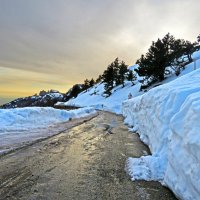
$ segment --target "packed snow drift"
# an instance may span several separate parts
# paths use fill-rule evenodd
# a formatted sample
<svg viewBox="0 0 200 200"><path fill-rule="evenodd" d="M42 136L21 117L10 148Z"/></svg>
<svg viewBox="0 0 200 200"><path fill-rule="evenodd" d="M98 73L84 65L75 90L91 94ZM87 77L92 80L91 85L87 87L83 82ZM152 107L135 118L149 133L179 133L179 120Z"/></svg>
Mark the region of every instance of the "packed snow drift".
<svg viewBox="0 0 200 200"><path fill-rule="evenodd" d="M45 129L46 130L50 127L59 123L62 123L74 118L78 118L87 116L91 114L95 114L96 112L94 108L88 107L69 111L56 109L47 107L43 108L37 107L29 107L25 108L5 109L0 109L0 153L5 152L11 149L15 146L19 146L19 143L22 144L26 142L29 142L52 135L54 133L50 131L41 131Z"/></svg>
<svg viewBox="0 0 200 200"><path fill-rule="evenodd" d="M123 115L125 116L125 123L132 127L132 130L138 132L142 141L149 146L152 153L152 156L144 156L140 158L129 158L127 162L128 171L134 181L142 179L147 180L154 180L159 181L170 188L176 194L178 198L186 200L199 200L200 196L200 131L200 68L179 78L171 82L155 88L140 96L124 102L122 108ZM192 62L188 67L195 66ZM199 59L196 65L200 66Z"/></svg>

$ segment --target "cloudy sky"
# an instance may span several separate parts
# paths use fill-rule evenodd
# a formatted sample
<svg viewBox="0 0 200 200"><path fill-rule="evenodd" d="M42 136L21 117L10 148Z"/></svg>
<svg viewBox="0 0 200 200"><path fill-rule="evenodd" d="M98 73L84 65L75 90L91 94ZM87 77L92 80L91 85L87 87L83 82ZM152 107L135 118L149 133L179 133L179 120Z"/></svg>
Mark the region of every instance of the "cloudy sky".
<svg viewBox="0 0 200 200"><path fill-rule="evenodd" d="M13 98L35 94L42 89L57 89L65 93L73 84L82 82L86 78L95 78L117 57L124 61L129 65L133 64L140 55L146 51L151 43L151 41L163 36L169 32L176 37L195 41L197 36L200 32L199 28L200 12L200 0L90 0L0 0L0 104Z"/></svg>

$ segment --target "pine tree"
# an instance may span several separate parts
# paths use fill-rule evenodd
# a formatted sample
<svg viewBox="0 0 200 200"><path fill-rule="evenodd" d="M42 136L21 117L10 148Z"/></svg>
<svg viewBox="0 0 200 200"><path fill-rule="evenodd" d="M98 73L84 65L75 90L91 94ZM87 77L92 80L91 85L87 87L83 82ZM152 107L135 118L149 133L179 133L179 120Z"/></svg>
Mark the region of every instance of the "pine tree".
<svg viewBox="0 0 200 200"><path fill-rule="evenodd" d="M77 97L80 92L82 92L82 91L81 87L77 84L73 86L70 92L70 98L75 97Z"/></svg>
<svg viewBox="0 0 200 200"><path fill-rule="evenodd" d="M95 83L94 79L92 78L89 82L89 87L93 87Z"/></svg>
<svg viewBox="0 0 200 200"><path fill-rule="evenodd" d="M168 58L169 58L168 53L168 45L163 42L163 41L159 39L155 42L152 42L152 44L147 53L146 56L142 55L140 59L135 63L139 65L139 68L135 70L140 76L145 76L152 79L150 80L153 81L157 80L162 81L164 78L164 72L169 63Z"/></svg>
<svg viewBox="0 0 200 200"><path fill-rule="evenodd" d="M104 83L104 86L105 92L103 92L109 96L111 95L111 90L113 89L114 85L114 69L113 64L112 62L104 72L102 76L102 79Z"/></svg>
<svg viewBox="0 0 200 200"><path fill-rule="evenodd" d="M195 45L195 50L198 51L200 50L200 33L197 38L196 47Z"/></svg>
<svg viewBox="0 0 200 200"><path fill-rule="evenodd" d="M119 59L117 57L112 64L113 64L113 76L116 87L118 85L120 85L119 71L120 67Z"/></svg>
<svg viewBox="0 0 200 200"><path fill-rule="evenodd" d="M131 81L132 85L134 85L134 81L136 80L136 76L134 75L132 70L128 70L127 80L130 81Z"/></svg>
<svg viewBox="0 0 200 200"><path fill-rule="evenodd" d="M124 88L124 82L126 77L126 73L128 72L127 66L124 61L121 61L121 63L117 57L108 67L104 72L102 76L102 83L103 81L105 85L104 90L105 88L105 94L110 95L111 95L111 90L112 90L114 86L118 86L118 85L122 84Z"/></svg>
<svg viewBox="0 0 200 200"><path fill-rule="evenodd" d="M118 74L118 78L117 76L118 80L118 82L120 85L121 83L124 88L124 83L126 76L127 71L128 73L128 68L126 67L128 67L123 60L120 64Z"/></svg>
<svg viewBox="0 0 200 200"><path fill-rule="evenodd" d="M193 60L192 59L192 55L195 50L195 47L196 43L192 43L188 41L185 41L184 49L183 52L184 50L184 55L187 55L188 59L188 61L190 64Z"/></svg>
<svg viewBox="0 0 200 200"><path fill-rule="evenodd" d="M197 42L200 43L200 33L197 38Z"/></svg>
<svg viewBox="0 0 200 200"><path fill-rule="evenodd" d="M84 83L83 89L87 91L90 86L90 82L87 78L86 80L85 78Z"/></svg>
<svg viewBox="0 0 200 200"><path fill-rule="evenodd" d="M102 80L102 75L99 75L95 82L98 83L100 83Z"/></svg>
<svg viewBox="0 0 200 200"><path fill-rule="evenodd" d="M168 67L172 67L176 64L178 69L186 64L184 60L179 58L183 56L184 55L188 57L188 62L192 62L192 54L196 49L196 43L191 43L191 42L180 39L176 40L173 36L168 33L163 39L159 39L155 42L153 42L145 56L143 54L140 59L138 59L136 63L139 64L139 68L135 70L140 76L145 76L151 83L155 81L162 81L164 78L167 71L166 68Z"/></svg>

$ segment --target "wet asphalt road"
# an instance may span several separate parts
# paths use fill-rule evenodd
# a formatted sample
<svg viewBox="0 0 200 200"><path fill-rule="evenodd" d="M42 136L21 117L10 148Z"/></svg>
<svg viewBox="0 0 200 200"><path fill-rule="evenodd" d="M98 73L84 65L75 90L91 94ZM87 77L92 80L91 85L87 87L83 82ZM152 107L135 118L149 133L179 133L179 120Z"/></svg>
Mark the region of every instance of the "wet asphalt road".
<svg viewBox="0 0 200 200"><path fill-rule="evenodd" d="M129 133L127 127L123 124L123 120L122 116L118 116L107 112L99 112L99 115L91 120L78 125L60 134L11 153L0 158L0 199L13 200L108 200L174 200L176 199L170 191L157 182L152 182L138 181L132 182L124 170L126 160L129 156L134 157L139 157L149 150L142 144L136 134Z"/></svg>

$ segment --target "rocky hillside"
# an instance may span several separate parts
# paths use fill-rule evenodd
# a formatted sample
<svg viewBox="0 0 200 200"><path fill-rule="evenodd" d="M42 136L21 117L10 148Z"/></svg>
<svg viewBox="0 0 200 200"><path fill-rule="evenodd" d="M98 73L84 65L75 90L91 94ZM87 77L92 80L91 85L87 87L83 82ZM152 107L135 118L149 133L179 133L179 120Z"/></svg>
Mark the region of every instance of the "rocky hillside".
<svg viewBox="0 0 200 200"><path fill-rule="evenodd" d="M60 92L55 90L46 91L42 90L44 91L40 91L38 95L36 94L32 96L21 98L16 99L8 103L1 106L1 108L7 109L12 108L29 107L34 107L38 106L39 107L53 107L55 103L62 101L66 101L66 95L61 93Z"/></svg>

